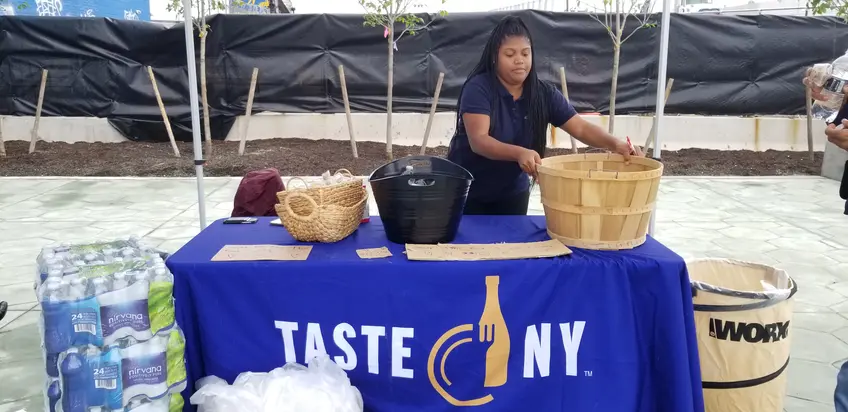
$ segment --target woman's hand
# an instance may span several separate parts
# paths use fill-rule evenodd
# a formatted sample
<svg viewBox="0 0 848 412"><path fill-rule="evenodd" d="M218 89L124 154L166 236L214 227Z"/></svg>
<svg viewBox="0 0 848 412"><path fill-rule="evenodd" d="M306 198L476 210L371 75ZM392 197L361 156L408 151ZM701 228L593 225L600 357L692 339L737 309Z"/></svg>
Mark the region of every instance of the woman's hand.
<svg viewBox="0 0 848 412"><path fill-rule="evenodd" d="M631 155L639 157L643 157L645 156L641 149L637 146L633 146L628 142L623 140L617 139L614 147L612 151L617 154L623 155L625 162L629 162Z"/></svg>
<svg viewBox="0 0 848 412"><path fill-rule="evenodd" d="M575 115L560 127L578 140L591 147L607 150L611 152L623 155L627 163L632 155L643 157L644 155L640 148L632 145L626 141L614 137L605 130L594 124L590 123L578 115Z"/></svg>
<svg viewBox="0 0 848 412"><path fill-rule="evenodd" d="M535 178L537 175L537 168L541 163L541 157L536 151L528 149L524 149L518 157L517 162L523 171L531 176Z"/></svg>

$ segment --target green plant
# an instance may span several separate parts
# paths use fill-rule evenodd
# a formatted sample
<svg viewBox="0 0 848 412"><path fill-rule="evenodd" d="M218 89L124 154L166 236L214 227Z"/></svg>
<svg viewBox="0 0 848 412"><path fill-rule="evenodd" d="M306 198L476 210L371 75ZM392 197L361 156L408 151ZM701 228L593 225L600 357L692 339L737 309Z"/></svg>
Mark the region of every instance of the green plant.
<svg viewBox="0 0 848 412"><path fill-rule="evenodd" d="M419 0L359 0L360 5L365 9L364 21L363 25L370 27L384 27L384 36L387 40L388 52L387 122L386 133L386 151L388 159L392 160L392 112L394 51L397 50L397 42L406 34L414 35L419 31L426 29L432 22L425 24L423 19L413 13L414 9L424 7ZM395 27L399 23L405 28L396 36ZM443 9L438 15L443 16L447 14ZM447 0L441 0L443 5Z"/></svg>
<svg viewBox="0 0 848 412"><path fill-rule="evenodd" d="M848 22L848 1L844 0L810 0L807 7L812 11L814 15L822 15L832 13Z"/></svg>
<svg viewBox="0 0 848 412"><path fill-rule="evenodd" d="M612 41L614 54L609 107L609 118L608 129L609 133L614 133L616 99L618 76L620 65L620 56L621 46L642 28L654 28L657 24L649 21L650 15L654 2L650 0L641 1L637 0L603 0L603 22L596 12L589 14L605 28ZM632 17L637 21L638 25L632 27L629 34L624 36L627 20Z"/></svg>

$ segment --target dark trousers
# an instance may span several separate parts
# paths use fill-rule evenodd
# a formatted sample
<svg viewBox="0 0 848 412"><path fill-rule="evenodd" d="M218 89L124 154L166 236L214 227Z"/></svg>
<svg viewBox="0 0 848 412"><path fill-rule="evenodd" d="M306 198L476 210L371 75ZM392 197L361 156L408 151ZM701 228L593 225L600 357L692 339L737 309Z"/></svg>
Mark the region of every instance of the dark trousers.
<svg viewBox="0 0 848 412"><path fill-rule="evenodd" d="M839 372L838 371L836 388L834 396L835 408L836 412L848 412L848 362L843 363Z"/></svg>
<svg viewBox="0 0 848 412"><path fill-rule="evenodd" d="M464 211L464 215L526 215L528 208L530 192L526 191L518 194L503 197L494 201L481 201L473 199L468 199L465 206Z"/></svg>

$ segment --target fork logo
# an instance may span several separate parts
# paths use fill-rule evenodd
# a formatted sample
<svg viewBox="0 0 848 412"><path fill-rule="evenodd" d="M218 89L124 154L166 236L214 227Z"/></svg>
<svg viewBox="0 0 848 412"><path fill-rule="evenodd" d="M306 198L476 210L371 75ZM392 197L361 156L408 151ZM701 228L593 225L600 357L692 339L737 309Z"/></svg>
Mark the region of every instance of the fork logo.
<svg viewBox="0 0 848 412"><path fill-rule="evenodd" d="M479 329L478 341L490 343L486 355L484 387L490 388L503 386L507 380L507 368L510 351L510 342L509 333L501 310L498 291L499 281L499 276L486 276L486 295L484 308L478 325ZM464 324L453 328L444 333L436 342L430 352L428 359L428 377L432 386L446 401L455 406L479 406L491 402L494 398L490 393L477 399L465 400L457 399L447 392L436 377L436 360L443 346L455 335L468 332L473 333L473 324ZM451 386L451 382L445 374L445 363L451 352L459 346L473 341L473 337L466 337L455 342L442 352L439 365L439 373L442 380L447 386Z"/></svg>

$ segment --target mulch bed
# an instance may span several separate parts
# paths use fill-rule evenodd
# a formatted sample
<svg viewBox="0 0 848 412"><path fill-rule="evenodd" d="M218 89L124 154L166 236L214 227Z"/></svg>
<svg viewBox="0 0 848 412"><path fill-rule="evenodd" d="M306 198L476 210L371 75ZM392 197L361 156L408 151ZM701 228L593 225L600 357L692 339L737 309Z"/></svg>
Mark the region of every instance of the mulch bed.
<svg viewBox="0 0 848 412"><path fill-rule="evenodd" d="M0 176L160 176L183 177L195 175L191 143L178 143L182 158L173 157L169 143L128 142L124 143L80 143L72 144L39 142L36 153L28 155L28 142L6 142L7 158L0 158ZM272 139L248 141L245 156L238 156L238 142L214 142L213 153L204 170L206 176L243 176L247 171L270 167L276 167L283 176L319 175L325 171L346 168L355 174L366 175L386 162L385 144L370 142L357 143L359 159L352 158L349 142L335 140ZM662 157L665 167L664 175L693 176L745 176L820 175L823 152L816 152L814 161L810 161L806 152L780 151L769 150L764 152L686 149L678 151L662 151ZM393 155L397 158L419 153L420 147L394 146ZM427 154L444 156L447 150L446 146L428 150ZM548 155L568 154L569 150L553 149Z"/></svg>

